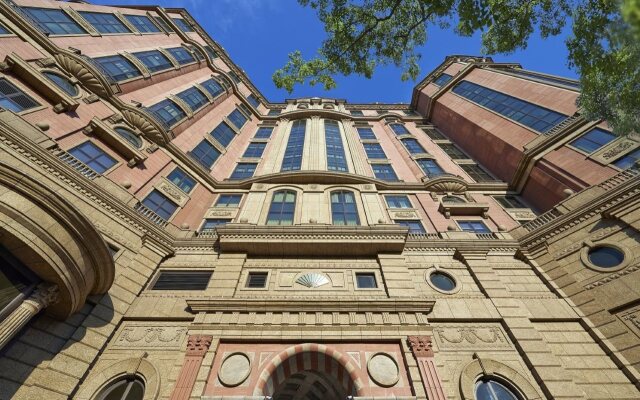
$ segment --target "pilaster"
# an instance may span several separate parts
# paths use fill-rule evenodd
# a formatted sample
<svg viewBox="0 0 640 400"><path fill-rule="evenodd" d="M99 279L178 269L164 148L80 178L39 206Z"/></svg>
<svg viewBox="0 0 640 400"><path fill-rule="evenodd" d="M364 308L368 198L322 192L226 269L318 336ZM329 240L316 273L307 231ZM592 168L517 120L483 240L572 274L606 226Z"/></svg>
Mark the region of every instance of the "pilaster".
<svg viewBox="0 0 640 400"><path fill-rule="evenodd" d="M432 340L431 336L408 336L408 343L413 354L417 361L420 372L427 396L428 400L447 400L443 388L442 382L438 374L435 363Z"/></svg>
<svg viewBox="0 0 640 400"><path fill-rule="evenodd" d="M179 376L177 380L173 391L169 400L185 400L189 399L205 354L206 354L213 339L213 336L207 335L190 335L188 338L186 354L184 362Z"/></svg>

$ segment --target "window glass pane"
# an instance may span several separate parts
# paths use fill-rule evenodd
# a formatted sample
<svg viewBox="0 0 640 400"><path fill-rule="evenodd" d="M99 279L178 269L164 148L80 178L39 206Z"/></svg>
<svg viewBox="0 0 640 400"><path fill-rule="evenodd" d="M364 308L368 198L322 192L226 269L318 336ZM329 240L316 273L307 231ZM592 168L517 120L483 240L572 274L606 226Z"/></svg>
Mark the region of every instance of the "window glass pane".
<svg viewBox="0 0 640 400"><path fill-rule="evenodd" d="M169 126L173 126L186 117L186 113L178 106L172 100L167 99L150 107L149 106L149 110L160 119Z"/></svg>
<svg viewBox="0 0 640 400"><path fill-rule="evenodd" d="M128 142L132 145L137 148L141 148L143 144L141 138L136 135L132 132L127 129L120 127L116 127L114 130L117 134Z"/></svg>
<svg viewBox="0 0 640 400"><path fill-rule="evenodd" d="M178 94L177 96L189 105L189 106L194 112L198 110L208 104L208 99L198 88L192 87Z"/></svg>
<svg viewBox="0 0 640 400"><path fill-rule="evenodd" d="M227 118L239 129L241 129L247 121L248 119L244 114L237 109L234 110L234 111L229 114Z"/></svg>
<svg viewBox="0 0 640 400"><path fill-rule="evenodd" d="M377 143L364 143L363 145L368 158L371 159L385 159L387 158L385 153L381 145Z"/></svg>
<svg viewBox="0 0 640 400"><path fill-rule="evenodd" d="M297 120L293 122L284 156L281 168L281 171L299 170L301 167L305 136L306 128L306 120Z"/></svg>
<svg viewBox="0 0 640 400"><path fill-rule="evenodd" d="M174 31L171 27L163 18L159 16L155 16L154 19L166 32L174 32Z"/></svg>
<svg viewBox="0 0 640 400"><path fill-rule="evenodd" d="M216 50L214 50L211 46L207 45L204 46L205 50L212 60L213 60L219 57L219 56Z"/></svg>
<svg viewBox="0 0 640 400"><path fill-rule="evenodd" d="M68 34L86 34L86 31L83 29L61 9L34 8L27 7L23 8L29 16L35 20L42 29L47 33L55 35Z"/></svg>
<svg viewBox="0 0 640 400"><path fill-rule="evenodd" d="M294 217L296 193L292 191L282 191L274 193L274 195L269 210L266 225L292 225Z"/></svg>
<svg viewBox="0 0 640 400"><path fill-rule="evenodd" d="M426 153L426 151L420 143L415 139L403 139L402 141L405 146L411 155L412 154L421 154Z"/></svg>
<svg viewBox="0 0 640 400"><path fill-rule="evenodd" d="M636 162L640 159L640 149L628 154L617 160L613 163L616 166L622 169L626 169L634 166Z"/></svg>
<svg viewBox="0 0 640 400"><path fill-rule="evenodd" d="M251 158L258 158L262 157L262 155L266 146L266 143L250 143L242 157Z"/></svg>
<svg viewBox="0 0 640 400"><path fill-rule="evenodd" d="M253 107L258 108L259 104L260 106L260 101L252 94L250 94L247 98L248 101Z"/></svg>
<svg viewBox="0 0 640 400"><path fill-rule="evenodd" d="M231 222L231 219L227 219L217 218L215 219L205 219L205 221L201 229L202 230L207 230L214 229L219 226L226 225L226 224Z"/></svg>
<svg viewBox="0 0 640 400"><path fill-rule="evenodd" d="M235 132L226 122L222 122L209 134L219 143L225 147L227 147L231 141L235 138Z"/></svg>
<svg viewBox="0 0 640 400"><path fill-rule="evenodd" d="M166 178L186 193L188 193L192 190L195 185L195 180L180 169L176 167Z"/></svg>
<svg viewBox="0 0 640 400"><path fill-rule="evenodd" d="M147 68L151 73L169 69L174 67L166 56L159 51L155 50L148 51L133 53L133 55L141 61Z"/></svg>
<svg viewBox="0 0 640 400"><path fill-rule="evenodd" d="M409 132L404 125L395 123L389 125L392 129L396 135L401 135L410 134Z"/></svg>
<svg viewBox="0 0 640 400"><path fill-rule="evenodd" d="M80 11L79 14L91 24L98 32L106 34L111 33L130 33L130 31L114 14L106 13L88 12Z"/></svg>
<svg viewBox="0 0 640 400"><path fill-rule="evenodd" d="M77 96L79 93L77 86L73 84L70 80L55 73L46 71L42 73L46 77L67 94L73 97Z"/></svg>
<svg viewBox="0 0 640 400"><path fill-rule="evenodd" d="M426 233L426 231L423 226L421 222L417 220L394 220L395 223L400 225L401 226L408 227L409 229L409 233Z"/></svg>
<svg viewBox="0 0 640 400"><path fill-rule="evenodd" d="M89 141L87 141L69 150L68 152L96 172L102 174L116 164L116 160L114 159L96 145Z"/></svg>
<svg viewBox="0 0 640 400"><path fill-rule="evenodd" d="M572 146L582 150L588 153L591 153L599 149L616 138L614 134L598 128L596 128L584 134L573 141L569 144Z"/></svg>
<svg viewBox="0 0 640 400"><path fill-rule="evenodd" d="M363 140L370 139L376 139L376 137L371 127L358 127L357 130L360 137L360 139L365 139Z"/></svg>
<svg viewBox="0 0 640 400"><path fill-rule="evenodd" d="M346 172L348 171L342 139L339 128L338 123L334 121L325 120L325 138L328 170Z"/></svg>
<svg viewBox="0 0 640 400"><path fill-rule="evenodd" d="M439 289L445 291L452 291L456 286L455 281L451 277L444 273L440 272L435 272L429 275L429 279L432 284Z"/></svg>
<svg viewBox="0 0 640 400"><path fill-rule="evenodd" d="M461 151L456 145L448 143L439 143L438 145L447 155L453 159L466 159L469 157Z"/></svg>
<svg viewBox="0 0 640 400"><path fill-rule="evenodd" d="M331 192L331 199L332 219L333 225L359 225L359 218L355 202L355 198L352 192L344 191Z"/></svg>
<svg viewBox="0 0 640 400"><path fill-rule="evenodd" d="M519 396L518 396L513 392L503 385L495 381L489 379L485 381L481 381L476 384L476 391L475 389L476 400L519 400Z"/></svg>
<svg viewBox="0 0 640 400"><path fill-rule="evenodd" d="M140 15L125 15L125 18L134 26L135 26L138 31L142 33L153 33L160 32L160 30L151 20L151 19L146 16Z"/></svg>
<svg viewBox="0 0 640 400"><path fill-rule="evenodd" d="M375 274L371 273L356 273L356 279L357 287L360 288L377 288L377 284L375 276Z"/></svg>
<svg viewBox="0 0 640 400"><path fill-rule="evenodd" d="M244 179L252 177L254 175L257 164L255 163L238 163L235 169L229 179L234 180Z"/></svg>
<svg viewBox="0 0 640 400"><path fill-rule="evenodd" d="M438 86L442 86L449 82L453 77L450 75L446 73L441 73L437 78L433 80L433 83Z"/></svg>
<svg viewBox="0 0 640 400"><path fill-rule="evenodd" d="M427 177L432 178L444 174L444 170L439 166L435 160L431 159L420 159L416 161Z"/></svg>
<svg viewBox="0 0 640 400"><path fill-rule="evenodd" d="M37 102L27 95L6 79L0 78L0 106L8 110L15 112L19 112L40 106Z"/></svg>
<svg viewBox="0 0 640 400"><path fill-rule="evenodd" d="M389 195L385 196L386 201L389 208L412 208L412 206L408 196L402 195Z"/></svg>
<svg viewBox="0 0 640 400"><path fill-rule="evenodd" d="M513 196L494 196L494 197L503 207L508 208L526 208L526 207L517 197Z"/></svg>
<svg viewBox="0 0 640 400"><path fill-rule="evenodd" d="M258 139L265 139L270 138L273 131L273 127L259 127L254 137Z"/></svg>
<svg viewBox="0 0 640 400"><path fill-rule="evenodd" d="M271 116L275 116L280 115L281 111L276 109L271 109L273 110L269 110L268 115Z"/></svg>
<svg viewBox="0 0 640 400"><path fill-rule="evenodd" d="M489 182L497 180L494 178L478 165L476 164L462 164L459 166L477 182Z"/></svg>
<svg viewBox="0 0 640 400"><path fill-rule="evenodd" d="M350 110L350 114L354 116L362 116L364 115L362 111L360 110Z"/></svg>
<svg viewBox="0 0 640 400"><path fill-rule="evenodd" d="M173 214L176 210L178 206L172 201L159 191L154 189L142 202L143 205L152 211L165 220L168 220Z"/></svg>
<svg viewBox="0 0 640 400"><path fill-rule="evenodd" d="M204 140L198 144L189 154L192 158L206 168L209 169L214 163L220 155L220 151L207 140Z"/></svg>
<svg viewBox="0 0 640 400"><path fill-rule="evenodd" d="M192 54L183 47L177 47L173 48L166 49L176 60L180 65L188 64L196 61Z"/></svg>
<svg viewBox="0 0 640 400"><path fill-rule="evenodd" d="M116 81L121 81L141 76L141 72L128 60L122 56L118 55L101 57L94 60Z"/></svg>
<svg viewBox="0 0 640 400"><path fill-rule="evenodd" d="M250 272L247 280L246 287L251 288L262 288L266 287L266 283L268 275L268 273L266 272Z"/></svg>
<svg viewBox="0 0 640 400"><path fill-rule="evenodd" d="M221 195L220 195L215 205L215 207L237 207L239 204L241 200L242 196L241 194L223 194Z"/></svg>
<svg viewBox="0 0 640 400"><path fill-rule="evenodd" d="M8 35L12 33L7 29L7 28L0 24L0 35Z"/></svg>
<svg viewBox="0 0 640 400"><path fill-rule="evenodd" d="M180 18L172 18L172 19L176 24L181 31L186 32L193 32L193 29L184 19Z"/></svg>
<svg viewBox="0 0 640 400"><path fill-rule="evenodd" d="M210 93L212 97L216 97L222 93L224 92L224 90L220 84L214 80L213 79L209 79L209 80L202 82L201 85L202 86Z"/></svg>
<svg viewBox="0 0 640 400"><path fill-rule="evenodd" d="M398 180L397 176L395 172L390 164L372 164L372 168L374 173L374 176L379 179L387 181L396 181Z"/></svg>
<svg viewBox="0 0 640 400"><path fill-rule="evenodd" d="M481 221L457 221L459 226L463 231L479 233L490 233L490 231L486 225Z"/></svg>

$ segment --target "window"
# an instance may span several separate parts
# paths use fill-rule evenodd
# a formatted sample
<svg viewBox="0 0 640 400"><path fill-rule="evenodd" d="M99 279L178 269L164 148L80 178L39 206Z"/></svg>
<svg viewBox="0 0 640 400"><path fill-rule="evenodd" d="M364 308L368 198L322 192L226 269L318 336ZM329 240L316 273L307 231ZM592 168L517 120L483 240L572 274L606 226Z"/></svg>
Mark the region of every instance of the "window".
<svg viewBox="0 0 640 400"><path fill-rule="evenodd" d="M122 56L118 55L111 56L101 57L94 60L116 81L122 81L141 76L141 72L128 60Z"/></svg>
<svg viewBox="0 0 640 400"><path fill-rule="evenodd" d="M207 140L203 140L189 153L192 158L206 168L210 169L220 155L220 151Z"/></svg>
<svg viewBox="0 0 640 400"><path fill-rule="evenodd" d="M379 115L383 115L389 113L389 110L377 110L377 114Z"/></svg>
<svg viewBox="0 0 640 400"><path fill-rule="evenodd" d="M638 149L620 158L613 163L616 167L623 169L627 169L628 168L633 167L640 158L640 149Z"/></svg>
<svg viewBox="0 0 640 400"><path fill-rule="evenodd" d="M355 198L352 192L346 191L336 191L331 193L331 201L332 221L333 225L360 225Z"/></svg>
<svg viewBox="0 0 640 400"><path fill-rule="evenodd" d="M461 164L460 167L473 179L477 182L490 182L496 180L482 168L476 164Z"/></svg>
<svg viewBox="0 0 640 400"><path fill-rule="evenodd" d="M123 15L139 32L144 33L157 33L161 30L153 23L149 17L141 15Z"/></svg>
<svg viewBox="0 0 640 400"><path fill-rule="evenodd" d="M409 233L412 234L419 234L426 233L426 231L423 226L421 222L418 220L395 220L394 222L399 225L404 227L408 227L409 229Z"/></svg>
<svg viewBox="0 0 640 400"><path fill-rule="evenodd" d="M139 378L133 378L135 379L120 380L112 383L98 396L97 400L142 400L144 397L144 390L145 392L144 384Z"/></svg>
<svg viewBox="0 0 640 400"><path fill-rule="evenodd" d="M0 78L0 105L1 107L14 112L19 112L40 106L37 102L27 95L6 79Z"/></svg>
<svg viewBox="0 0 640 400"><path fill-rule="evenodd" d="M435 160L431 159L420 159L416 161L427 177L430 178L436 177L444 174L444 171Z"/></svg>
<svg viewBox="0 0 640 400"><path fill-rule="evenodd" d="M476 400L519 400L522 398L504 385L492 379L483 379L483 380L476 382L475 395Z"/></svg>
<svg viewBox="0 0 640 400"><path fill-rule="evenodd" d="M246 283L245 288L265 288L267 280L268 274L267 272L249 272Z"/></svg>
<svg viewBox="0 0 640 400"><path fill-rule="evenodd" d="M491 232L487 226L481 221L456 221L461 229L466 232L485 233L489 233Z"/></svg>
<svg viewBox="0 0 640 400"><path fill-rule="evenodd" d="M183 47L177 47L173 48L166 49L176 60L180 65L188 64L196 61L192 54Z"/></svg>
<svg viewBox="0 0 640 400"><path fill-rule="evenodd" d="M447 83L453 79L454 78L450 75L446 73L441 73L437 78L433 80L433 83L438 86L443 86Z"/></svg>
<svg viewBox="0 0 640 400"><path fill-rule="evenodd" d="M465 201L463 198L456 196L447 195L442 197L441 200L442 203L452 203L459 204L466 203L466 199Z"/></svg>
<svg viewBox="0 0 640 400"><path fill-rule="evenodd" d="M446 140L446 137L439 132L439 131L434 128L423 128L422 130L426 133L429 138L433 140Z"/></svg>
<svg viewBox="0 0 640 400"><path fill-rule="evenodd" d="M61 9L33 8L22 8L46 33L54 35L63 35L86 34L86 31Z"/></svg>
<svg viewBox="0 0 640 400"><path fill-rule="evenodd" d="M226 122L222 122L209 134L220 143L222 146L227 147L231 141L235 138L235 132Z"/></svg>
<svg viewBox="0 0 640 400"><path fill-rule="evenodd" d="M270 111L269 109L268 115L271 116L276 116L280 115L281 111L282 110L275 109L271 109Z"/></svg>
<svg viewBox="0 0 640 400"><path fill-rule="evenodd" d="M239 129L241 129L247 121L248 119L242 112L237 109L234 110L234 111L229 114L227 118Z"/></svg>
<svg viewBox="0 0 640 400"><path fill-rule="evenodd" d="M432 285L438 289L442 291L449 292L453 291L456 287L456 283L454 279L449 275L445 273L437 271L439 272L434 272L429 275L429 280Z"/></svg>
<svg viewBox="0 0 640 400"><path fill-rule="evenodd" d="M238 84L242 82L241 78L238 75L235 71L230 70L228 73L234 81Z"/></svg>
<svg viewBox="0 0 640 400"><path fill-rule="evenodd" d="M239 103L241 104L238 104L238 109L247 116L251 116L252 114L252 113L251 109L244 104L243 103Z"/></svg>
<svg viewBox="0 0 640 400"><path fill-rule="evenodd" d="M504 196L494 196L494 199L505 208L511 209L514 208L525 208L527 207L523 204L521 202L516 196L506 195Z"/></svg>
<svg viewBox="0 0 640 400"><path fill-rule="evenodd" d="M190 50L192 54L194 54L197 59L197 60L201 61L205 60L205 56L200 48L195 46L191 44L185 44L185 48L186 47Z"/></svg>
<svg viewBox="0 0 640 400"><path fill-rule="evenodd" d="M300 170L302 161L303 150L305 138L306 126L306 120L297 120L293 122L283 160L281 170L282 171Z"/></svg>
<svg viewBox="0 0 640 400"><path fill-rule="evenodd" d="M192 87L176 95L181 99L195 112L201 108L208 104L208 99L200 90L195 87Z"/></svg>
<svg viewBox="0 0 640 400"><path fill-rule="evenodd" d="M213 60L219 57L219 56L216 50L214 50L211 46L207 45L205 45L204 48L207 53L212 60Z"/></svg>
<svg viewBox="0 0 640 400"><path fill-rule="evenodd" d="M119 127L117 127L113 129L117 134L129 143L136 148L141 148L143 143L139 136L138 136L129 130L125 128Z"/></svg>
<svg viewBox="0 0 640 400"><path fill-rule="evenodd" d="M407 139L402 139L402 141L405 147L406 147L410 154L422 154L426 153L426 151L423 147L417 140L418 139L409 138Z"/></svg>
<svg viewBox="0 0 640 400"><path fill-rule="evenodd" d="M251 158L258 158L262 157L262 155L265 149L266 145L266 143L250 143L242 157Z"/></svg>
<svg viewBox="0 0 640 400"><path fill-rule="evenodd" d="M396 123L389 125L393 131L396 135L407 135L411 133L406 129L406 128L404 125Z"/></svg>
<svg viewBox="0 0 640 400"><path fill-rule="evenodd" d="M363 112L360 110L350 110L350 114L353 116L364 116Z"/></svg>
<svg viewBox="0 0 640 400"><path fill-rule="evenodd" d="M224 92L224 90L220 84L214 80L213 79L209 79L209 80L202 82L201 84L211 95L214 98Z"/></svg>
<svg viewBox="0 0 640 400"><path fill-rule="evenodd" d="M187 272L175 271L161 271L157 279L152 288L152 290L204 290L206 289L211 278L212 272L208 271L196 272L191 271Z"/></svg>
<svg viewBox="0 0 640 400"><path fill-rule="evenodd" d="M449 143L439 143L438 145L447 155L453 159L466 159L469 157L459 149L456 145Z"/></svg>
<svg viewBox="0 0 640 400"><path fill-rule="evenodd" d="M363 145L366 152L368 158L371 159L386 159L387 157L383 149L379 143L364 143Z"/></svg>
<svg viewBox="0 0 640 400"><path fill-rule="evenodd" d="M11 35L12 33L4 26L0 24L0 35Z"/></svg>
<svg viewBox="0 0 640 400"><path fill-rule="evenodd" d="M292 225L295 211L296 194L294 191L287 190L275 192L270 206L266 223L268 225Z"/></svg>
<svg viewBox="0 0 640 400"><path fill-rule="evenodd" d="M165 220L169 220L170 218L176 210L178 206L166 196L157 190L154 189L142 202L143 205L152 211Z"/></svg>
<svg viewBox="0 0 640 400"><path fill-rule="evenodd" d="M87 141L67 151L77 159L82 162L96 172L96 173L101 174L113 167L117 161L100 148L91 142Z"/></svg>
<svg viewBox="0 0 640 400"><path fill-rule="evenodd" d="M215 204L215 207L232 208L238 207L240 203L242 196L241 194L221 194L218 198Z"/></svg>
<svg viewBox="0 0 640 400"><path fill-rule="evenodd" d="M235 169L229 179L236 180L251 178L254 174L257 167L257 163L238 163Z"/></svg>
<svg viewBox="0 0 640 400"><path fill-rule="evenodd" d="M273 127L269 127L263 126L264 127L259 127L254 137L254 138L259 139L266 139L270 138L274 128Z"/></svg>
<svg viewBox="0 0 640 400"><path fill-rule="evenodd" d="M114 14L106 13L88 12L80 11L79 14L85 19L99 32L104 34L115 33L130 33L130 31Z"/></svg>
<svg viewBox="0 0 640 400"><path fill-rule="evenodd" d="M174 31L171 27L162 17L158 16L154 16L154 20L167 32L174 32Z"/></svg>
<svg viewBox="0 0 640 400"><path fill-rule="evenodd" d="M452 91L457 94L477 104L485 107L505 117L518 122L536 131L544 133L567 118L567 116L528 102L467 81L462 81L453 87Z"/></svg>
<svg viewBox="0 0 640 400"><path fill-rule="evenodd" d="M620 250L616 248L609 246L597 246L589 249L588 254L588 260L594 265L601 268L611 268L616 267L623 263L624 259L624 253Z"/></svg>
<svg viewBox="0 0 640 400"><path fill-rule="evenodd" d="M166 124L169 126L173 126L186 117L185 112L175 103L168 99L166 99L150 107L149 106L149 110Z"/></svg>
<svg viewBox="0 0 640 400"><path fill-rule="evenodd" d="M375 140L377 138L376 137L371 127L357 127L357 131L359 135L360 139L367 140L367 139L371 139Z"/></svg>
<svg viewBox="0 0 640 400"><path fill-rule="evenodd" d="M146 66L148 70L152 73L169 69L174 67L173 65L166 56L159 51L155 50L139 52L132 54L138 59Z"/></svg>
<svg viewBox="0 0 640 400"><path fill-rule="evenodd" d="M588 153L592 153L610 142L616 138L616 136L610 132L597 128L596 128L582 135L573 141L569 143L572 146Z"/></svg>
<svg viewBox="0 0 640 400"><path fill-rule="evenodd" d="M390 164L372 164L372 169L375 177L382 180L389 181L397 181L398 178L394 170Z"/></svg>
<svg viewBox="0 0 640 400"><path fill-rule="evenodd" d="M187 174L180 168L176 168L168 175L167 179L170 181L183 191L183 192L188 193L192 190L196 183L194 179Z"/></svg>
<svg viewBox="0 0 640 400"><path fill-rule="evenodd" d="M356 273L356 284L357 288L362 289L373 289L377 288L377 283L376 278L374 273Z"/></svg>
<svg viewBox="0 0 640 400"><path fill-rule="evenodd" d="M12 312L18 304L16 304L16 300L18 301L29 295L34 286L37 281L37 277L32 277L27 267L23 265L20 261L11 255L4 247L0 245L0 321Z"/></svg>
<svg viewBox="0 0 640 400"><path fill-rule="evenodd" d="M518 75L523 77L530 78L530 80L539 81L556 85L568 86L576 89L580 89L580 82L568 79L559 78L536 72L529 71L521 69L510 68L504 71L511 74Z"/></svg>
<svg viewBox="0 0 640 400"><path fill-rule="evenodd" d="M74 97L78 95L79 91L76 85L74 84L66 78L56 73L46 71L42 74L51 81L58 87L70 96Z"/></svg>
<svg viewBox="0 0 640 400"><path fill-rule="evenodd" d="M201 231L210 230L217 228L216 227L225 225L229 223L231 223L232 219L217 218L213 218L215 219L205 219L205 220L201 228Z"/></svg>
<svg viewBox="0 0 640 400"><path fill-rule="evenodd" d="M253 107L257 109L261 103L260 102L256 96L252 94L250 94L247 98L247 100Z"/></svg>
<svg viewBox="0 0 640 400"><path fill-rule="evenodd" d="M339 127L337 122L328 120L325 120L325 136L328 170L347 172L348 170L344 149Z"/></svg>
<svg viewBox="0 0 640 400"><path fill-rule="evenodd" d="M404 195L386 195L385 198L387 204L389 208L413 208L408 196Z"/></svg>
<svg viewBox="0 0 640 400"><path fill-rule="evenodd" d="M186 32L193 32L193 28L183 19L179 18L171 18L181 31Z"/></svg>

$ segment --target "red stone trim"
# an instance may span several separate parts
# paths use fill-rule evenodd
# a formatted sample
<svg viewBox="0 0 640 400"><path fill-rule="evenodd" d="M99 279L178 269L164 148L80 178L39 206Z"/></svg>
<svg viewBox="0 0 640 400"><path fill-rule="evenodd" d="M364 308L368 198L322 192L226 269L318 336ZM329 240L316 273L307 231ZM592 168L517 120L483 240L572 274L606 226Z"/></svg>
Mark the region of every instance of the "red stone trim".
<svg viewBox="0 0 640 400"><path fill-rule="evenodd" d="M417 361L425 390L428 399L433 400L447 400L443 388L442 382L437 372L434 356L432 339L431 336L408 336L408 342L409 346Z"/></svg>
<svg viewBox="0 0 640 400"><path fill-rule="evenodd" d="M171 395L170 400L189 400L201 365L204 357L213 339L213 336L207 335L190 335L188 338L186 356L181 370Z"/></svg>
<svg viewBox="0 0 640 400"><path fill-rule="evenodd" d="M432 338L429 336L408 336L408 342L409 346L413 353L416 358L423 357L434 357Z"/></svg>
<svg viewBox="0 0 640 400"><path fill-rule="evenodd" d="M186 354L188 356L197 356L204 357L212 341L213 337L208 335L189 335L188 340Z"/></svg>

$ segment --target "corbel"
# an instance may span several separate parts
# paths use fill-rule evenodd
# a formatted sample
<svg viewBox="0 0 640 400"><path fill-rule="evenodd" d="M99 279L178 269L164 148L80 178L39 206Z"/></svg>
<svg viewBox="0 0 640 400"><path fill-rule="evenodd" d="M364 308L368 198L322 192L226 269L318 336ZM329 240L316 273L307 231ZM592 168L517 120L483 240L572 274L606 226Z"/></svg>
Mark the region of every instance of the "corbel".
<svg viewBox="0 0 640 400"><path fill-rule="evenodd" d="M148 158L143 152L136 148L124 139L107 124L103 121L96 117L95 116L83 130L84 134L92 134L98 137L119 153L129 160L127 164L130 168L144 161Z"/></svg>

